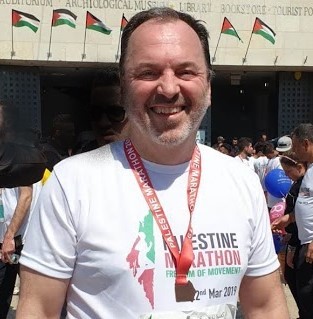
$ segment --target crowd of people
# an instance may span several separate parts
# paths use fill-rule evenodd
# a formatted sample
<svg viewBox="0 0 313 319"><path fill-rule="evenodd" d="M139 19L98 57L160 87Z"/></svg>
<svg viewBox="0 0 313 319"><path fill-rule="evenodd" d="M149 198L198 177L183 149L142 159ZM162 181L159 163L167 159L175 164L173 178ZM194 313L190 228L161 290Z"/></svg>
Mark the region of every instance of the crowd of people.
<svg viewBox="0 0 313 319"><path fill-rule="evenodd" d="M255 145L249 137L234 138L229 145L221 136L213 148L195 143L197 131L204 115L211 104L211 86L212 72L207 31L203 24L187 14L168 8L154 8L134 15L122 33L119 73L103 75L93 83L90 105L93 139L74 146L74 123L68 114L58 115L53 121L51 137L43 144L38 146L45 158L45 167L49 173L43 174L40 159L41 178L25 180L20 185L16 174L13 186L1 182L0 221L1 262L0 267L0 319L6 318L19 268L11 256L19 254L21 285L16 319L53 318L160 318L235 318L238 298L245 318L289 319L288 311L281 283L278 260L271 232L280 232L285 229L292 235L288 239L285 275L298 306L300 319L313 319L313 212L312 201L313 124L301 124L288 136L281 137L275 146L264 135ZM264 183L267 173L276 168L284 170L294 183L286 199L271 196ZM286 201L286 214L270 225L269 212L279 201ZM9 142L4 136L13 135L7 125L0 144L5 145ZM6 123L5 105L0 105L0 123ZM4 173L8 182L11 175L7 173L18 163L11 161ZM18 162L20 171L35 169L31 164L23 168Z"/></svg>

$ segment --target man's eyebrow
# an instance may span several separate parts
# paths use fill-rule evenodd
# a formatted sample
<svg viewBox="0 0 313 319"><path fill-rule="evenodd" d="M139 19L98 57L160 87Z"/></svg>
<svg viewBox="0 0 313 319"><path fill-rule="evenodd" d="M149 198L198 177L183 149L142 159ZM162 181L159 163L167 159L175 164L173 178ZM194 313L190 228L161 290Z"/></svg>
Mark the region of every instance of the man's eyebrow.
<svg viewBox="0 0 313 319"><path fill-rule="evenodd" d="M182 68L191 67L196 68L198 69L199 67L197 63L190 61L186 61L188 62L176 63L175 62L174 67L177 68ZM148 62L142 62L135 66L135 69L151 68L156 67L160 67L160 65L156 63Z"/></svg>

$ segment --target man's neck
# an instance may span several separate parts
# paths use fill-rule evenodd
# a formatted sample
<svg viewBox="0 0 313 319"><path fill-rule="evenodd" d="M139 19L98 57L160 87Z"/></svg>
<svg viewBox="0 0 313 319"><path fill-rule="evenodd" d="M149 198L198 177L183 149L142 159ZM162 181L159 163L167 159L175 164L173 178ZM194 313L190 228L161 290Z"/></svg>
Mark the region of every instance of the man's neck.
<svg viewBox="0 0 313 319"><path fill-rule="evenodd" d="M145 139L141 137L137 138L137 136L131 133L130 138L133 144L140 156L144 159L158 164L169 165L176 165L184 163L190 161L195 147L195 136L193 139L193 136L188 139L180 144L176 145L170 144L169 146L155 143L150 140Z"/></svg>

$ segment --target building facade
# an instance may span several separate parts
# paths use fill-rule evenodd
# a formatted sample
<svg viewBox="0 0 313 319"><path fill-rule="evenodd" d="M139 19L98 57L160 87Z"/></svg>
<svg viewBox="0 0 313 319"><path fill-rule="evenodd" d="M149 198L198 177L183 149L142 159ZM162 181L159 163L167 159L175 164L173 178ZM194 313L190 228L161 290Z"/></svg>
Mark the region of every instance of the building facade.
<svg viewBox="0 0 313 319"><path fill-rule="evenodd" d="M280 0L247 1L241 0L191 1L177 0L0 0L0 98L13 100L27 121L47 135L49 122L54 114L61 112L71 113L75 115L79 130L87 129L84 122L90 82L96 71L118 63L123 17L128 19L137 12L157 6L167 6L192 15L196 18L204 21L210 33L211 60L215 74L212 84L212 107L202 123L202 128L206 133L206 142L210 143L217 136L250 136L256 139L258 134L264 131L271 137L288 133L301 122L313 121L312 107L313 89L313 77L311 72L313 65L313 44L311 40L313 33L313 3L309 0L298 1Z"/></svg>

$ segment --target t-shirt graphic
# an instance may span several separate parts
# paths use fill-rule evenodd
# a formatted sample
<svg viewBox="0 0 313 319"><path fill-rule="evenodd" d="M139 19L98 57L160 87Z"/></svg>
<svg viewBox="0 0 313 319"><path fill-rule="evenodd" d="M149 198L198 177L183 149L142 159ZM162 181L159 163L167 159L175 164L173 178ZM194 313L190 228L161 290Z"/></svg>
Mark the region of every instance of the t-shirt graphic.
<svg viewBox="0 0 313 319"><path fill-rule="evenodd" d="M133 245L131 250L126 259L129 264L130 269L133 271L133 275L137 280L142 287L145 293L146 297L153 308L154 308L154 282L155 260L155 245L153 229L153 216L150 210L141 222L139 222L138 232L138 236L135 241Z"/></svg>

